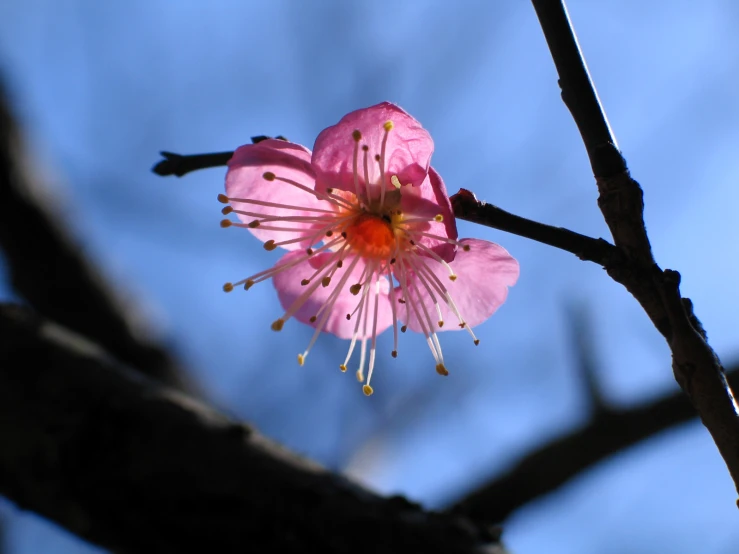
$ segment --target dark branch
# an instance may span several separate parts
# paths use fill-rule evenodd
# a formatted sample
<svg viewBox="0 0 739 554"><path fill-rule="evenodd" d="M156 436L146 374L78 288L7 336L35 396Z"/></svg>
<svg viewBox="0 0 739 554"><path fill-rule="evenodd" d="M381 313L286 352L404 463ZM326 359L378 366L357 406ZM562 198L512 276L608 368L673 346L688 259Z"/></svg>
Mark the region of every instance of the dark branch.
<svg viewBox="0 0 739 554"><path fill-rule="evenodd" d="M176 175L174 176L181 177L188 173L197 170L225 166L233 155L233 151L206 154L186 155L181 155L169 152L163 151L159 153L166 159L160 161L153 166L152 171L158 175L163 176Z"/></svg>
<svg viewBox="0 0 739 554"><path fill-rule="evenodd" d="M461 189L458 193L451 197L452 204L456 217L475 223L497 229L561 249L573 253L581 259L595 262L605 267L609 267L621 263L623 257L619 249L603 239L596 239L559 227L555 227L530 220L507 212L496 206L478 200L473 193L465 189Z"/></svg>
<svg viewBox="0 0 739 554"><path fill-rule="evenodd" d="M183 395L163 387L115 363L96 346L18 307L0 304L0 492L19 505L51 519L84 538L113 550L127 552L307 552L342 553L408 552L486 554L502 553L497 535L487 527L458 516L426 511L401 497L384 498L291 453L250 429Z"/></svg>
<svg viewBox="0 0 739 554"><path fill-rule="evenodd" d="M609 409L597 412L596 417L584 427L540 447L517 462L512 470L502 475L496 475L482 480L487 482L455 505L451 511L479 521L502 522L513 512L524 505L553 491L595 464L662 431L696 418L695 410L686 396L680 391L660 399L631 409ZM739 386L739 366L731 369L729 375L734 386Z"/></svg>
<svg viewBox="0 0 739 554"><path fill-rule="evenodd" d="M615 245L627 256L627 263L607 268L610 276L625 287L639 302L655 326L666 339L673 354L673 371L678 383L688 395L723 457L739 492L739 411L719 359L706 340L706 334L692 310L692 302L681 297L679 289L680 273L668 270L663 272L655 262L643 219L643 192L640 186L630 175L615 142L600 104L578 45L563 2L559 0L532 0L559 75L563 99L579 128L588 153L599 190L598 204L611 231Z"/></svg>
<svg viewBox="0 0 739 554"><path fill-rule="evenodd" d="M6 257L11 283L15 291L40 313L98 342L122 361L132 364L149 375L175 386L184 386L185 376L165 350L143 336L137 327L131 314L113 293L102 276L84 255L81 247L68 231L60 217L55 213L28 169L34 160L23 151L21 137L0 82L0 247Z"/></svg>

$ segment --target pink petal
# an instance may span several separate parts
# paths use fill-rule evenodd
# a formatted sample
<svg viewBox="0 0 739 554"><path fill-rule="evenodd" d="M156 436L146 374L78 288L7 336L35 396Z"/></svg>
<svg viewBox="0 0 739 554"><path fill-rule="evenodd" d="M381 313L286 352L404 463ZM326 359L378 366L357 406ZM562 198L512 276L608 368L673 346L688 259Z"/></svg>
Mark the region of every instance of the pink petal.
<svg viewBox="0 0 739 554"><path fill-rule="evenodd" d="M427 228L422 228L424 232L444 238L457 239L456 221L448 195L443 180L432 166L427 177L418 187L401 187L401 208L407 217L426 217L430 219L437 215L442 215L443 222L430 221ZM440 239L422 237L416 241L433 250L443 259L448 262L454 259L456 248Z"/></svg>
<svg viewBox="0 0 739 554"><path fill-rule="evenodd" d="M377 105L352 112L342 118L339 123L322 131L316 139L312 161L319 181L318 188L330 187L354 191L353 172L353 155L355 144L352 134L356 129L361 132L360 146L366 144L369 148L370 182L379 184L379 167L373 156L381 154L381 147L385 131L382 125L391 120L394 128L389 132L386 148L385 168L388 176L397 175L402 184L420 185L427 173L433 148L433 142L428 132L411 116L397 106L388 102L384 102ZM360 148L359 155L359 174L363 175L362 152Z"/></svg>
<svg viewBox="0 0 739 554"><path fill-rule="evenodd" d="M331 209L327 202L318 200L315 195L278 180L268 181L264 178L265 172L271 172L279 177L293 180L313 190L315 186L315 178L310 162L311 152L303 146L279 140L270 139L258 143L239 147L229 162L226 178L226 193L229 197L270 202L279 204L309 208ZM231 202L233 209L259 214L264 217L316 216L321 214L305 209L292 209L284 207L269 207L245 203ZM271 231L258 228L248 229L262 241L273 240L277 242L297 238L300 233L289 231ZM314 223L298 222L282 223L278 221L269 225L294 228L303 233L314 227ZM285 245L285 249L292 250L308 247L317 241L307 240L302 242ZM258 217L236 214L245 224L254 221Z"/></svg>
<svg viewBox="0 0 739 554"><path fill-rule="evenodd" d="M448 269L435 260L428 258L422 260L425 266L431 270L450 294L466 323L470 326L475 326L485 321L505 302L509 287L514 285L519 275L519 264L503 247L491 242L475 239L462 239L454 261L449 264L457 276L455 281L450 281ZM413 274L410 278L412 289L411 295L415 302L418 298L426 306L432 321L436 323L437 313L430 295L417 277ZM445 325L441 328L435 325L434 331L460 330L459 321L452 311L440 298L436 291L432 288L440 306ZM421 326L416 315L412 309L408 318L405 304L399 313L400 319L404 320L411 330L421 332ZM470 251L464 251L463 245L470 245ZM397 294L402 296L402 290L398 287Z"/></svg>
<svg viewBox="0 0 739 554"><path fill-rule="evenodd" d="M314 255L293 267L287 269L273 277L273 282L283 308L287 310L311 287L301 285L301 280L310 278L317 269L325 265L327 272L334 263L330 261L332 254L325 252ZM333 304L329 308L329 315L322 330L343 339L349 339L353 336L356 320L356 313L351 320L346 320L346 315L354 312L363 294L352 295L349 288L360 280L364 266L362 260L358 261ZM343 267L335 271L328 287L318 286L294 316L298 320L315 328L321 320L321 315L317 311L325 304L352 264L354 258L346 258L343 263ZM392 325L392 310L389 298L389 285L387 279L382 278L378 302L377 335ZM367 328L367 336L371 335L374 310L374 287L369 291L370 298ZM276 265L280 266L292 262L305 254L296 251L285 254ZM360 322L358 338L363 338L363 327ZM310 318L317 315L317 320L311 323ZM320 282L323 273L316 278Z"/></svg>

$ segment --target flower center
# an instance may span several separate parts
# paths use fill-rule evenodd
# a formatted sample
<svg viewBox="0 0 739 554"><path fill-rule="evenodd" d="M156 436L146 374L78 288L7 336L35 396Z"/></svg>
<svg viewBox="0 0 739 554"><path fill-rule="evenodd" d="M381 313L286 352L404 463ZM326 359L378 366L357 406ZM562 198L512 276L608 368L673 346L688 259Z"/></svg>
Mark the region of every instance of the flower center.
<svg viewBox="0 0 739 554"><path fill-rule="evenodd" d="M346 240L354 251L364 257L378 260L383 259L389 259L395 248L396 243L394 234L390 222L378 215L366 213L357 216L354 220L346 229Z"/></svg>

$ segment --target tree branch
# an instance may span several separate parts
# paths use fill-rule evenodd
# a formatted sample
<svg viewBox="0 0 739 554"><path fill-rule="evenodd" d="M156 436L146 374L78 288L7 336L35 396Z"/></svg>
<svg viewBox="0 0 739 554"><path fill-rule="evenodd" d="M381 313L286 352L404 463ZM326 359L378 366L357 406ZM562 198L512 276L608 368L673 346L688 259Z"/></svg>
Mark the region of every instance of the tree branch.
<svg viewBox="0 0 739 554"><path fill-rule="evenodd" d="M401 497L383 498L284 450L245 425L230 420L211 409L119 365L93 344L16 306L0 305L0 444L0 492L25 509L33 510L91 541L120 552L309 552L342 553L408 552L488 554L503 553L495 531L459 516L425 511Z"/></svg>
<svg viewBox="0 0 739 554"><path fill-rule="evenodd" d="M186 374L180 369L165 349L146 338L137 327L131 314L113 293L102 276L84 255L80 246L68 231L60 217L54 213L28 169L27 156L23 149L19 130L14 120L4 88L0 81L0 246L6 258L11 282L14 290L39 312L65 326L98 342L121 361L132 364L148 375L177 387L188 387Z"/></svg>
<svg viewBox="0 0 739 554"><path fill-rule="evenodd" d="M626 409L601 408L586 426L551 441L528 453L508 472L483 479L484 484L458 501L450 510L478 521L502 522L515 510L555 490L593 465L662 431L696 418L695 410L685 393L677 392L638 407ZM730 380L734 386L739 386L739 365L729 370Z"/></svg>
<svg viewBox="0 0 739 554"><path fill-rule="evenodd" d="M660 269L653 257L643 218L643 192L640 186L629 174L625 161L619 152L591 80L562 0L532 0L559 75L563 101L570 111L583 138L599 190L598 204L611 231L615 244L627 257L626 263L607 268L609 275L624 286L639 302L656 327L667 340L673 355L673 370L678 383L688 395L722 455L739 492L739 410L718 358L706 341L705 332L692 311L692 302L680 296L679 287L680 275L674 271Z"/></svg>

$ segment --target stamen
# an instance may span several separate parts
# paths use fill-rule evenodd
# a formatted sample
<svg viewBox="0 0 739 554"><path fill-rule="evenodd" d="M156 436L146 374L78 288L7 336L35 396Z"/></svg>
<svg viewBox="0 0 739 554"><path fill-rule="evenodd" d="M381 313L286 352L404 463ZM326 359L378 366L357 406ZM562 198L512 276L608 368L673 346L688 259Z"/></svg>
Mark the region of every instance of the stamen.
<svg viewBox="0 0 739 554"><path fill-rule="evenodd" d="M381 188L380 199L380 207L384 207L385 191L387 184L385 178L386 149L389 133L393 126L392 121L387 121L383 126L385 132L384 133L381 145L381 150L379 162L380 174L380 184Z"/></svg>
<svg viewBox="0 0 739 554"><path fill-rule="evenodd" d="M450 265L445 261L435 252L429 248L422 244L414 242L414 246L422 251L427 254L435 260L443 265L449 272L449 280L456 281L457 277Z"/></svg>
<svg viewBox="0 0 739 554"><path fill-rule="evenodd" d="M396 189L400 189L402 185L401 184L397 175L392 175L391 178L391 183Z"/></svg>
<svg viewBox="0 0 739 554"><path fill-rule="evenodd" d="M361 139L361 134L359 130L355 130L352 135L354 139L353 160L353 177L356 197L362 207L361 198L359 187L358 164L358 160L359 142Z"/></svg>
<svg viewBox="0 0 739 554"><path fill-rule="evenodd" d="M396 309L395 288L392 283L392 272L389 265L386 267L387 273L387 278L390 284L390 301L392 313L393 329L393 348L392 355L395 359L397 357L398 343L398 321Z"/></svg>

